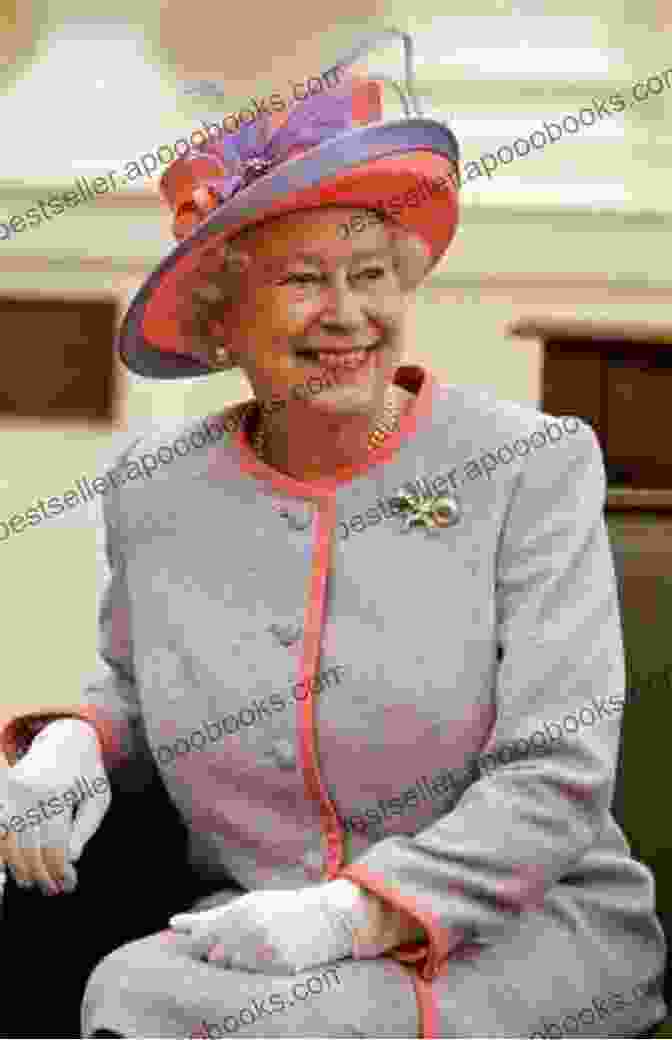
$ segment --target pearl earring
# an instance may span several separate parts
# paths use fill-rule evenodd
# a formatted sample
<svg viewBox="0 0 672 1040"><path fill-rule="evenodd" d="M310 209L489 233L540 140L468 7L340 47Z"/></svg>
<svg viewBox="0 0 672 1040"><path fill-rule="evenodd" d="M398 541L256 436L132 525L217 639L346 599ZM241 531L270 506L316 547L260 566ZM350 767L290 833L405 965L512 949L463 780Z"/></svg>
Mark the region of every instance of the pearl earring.
<svg viewBox="0 0 672 1040"><path fill-rule="evenodd" d="M229 349L224 346L218 346L215 350L215 360L217 365L221 367L228 367L231 363L231 357Z"/></svg>

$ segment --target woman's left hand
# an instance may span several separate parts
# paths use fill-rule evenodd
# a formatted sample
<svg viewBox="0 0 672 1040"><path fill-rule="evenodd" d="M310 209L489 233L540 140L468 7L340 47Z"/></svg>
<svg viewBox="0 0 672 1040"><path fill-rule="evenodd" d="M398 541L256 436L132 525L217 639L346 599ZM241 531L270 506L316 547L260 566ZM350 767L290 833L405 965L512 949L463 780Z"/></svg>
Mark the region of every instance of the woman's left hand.
<svg viewBox="0 0 672 1040"><path fill-rule="evenodd" d="M369 920L366 901L361 889L345 878L311 887L288 891L267 890L248 893L221 907L201 912L179 914L169 919L172 929L191 935L190 951L193 956L228 967L268 974L293 974L352 956L356 930L366 930Z"/></svg>

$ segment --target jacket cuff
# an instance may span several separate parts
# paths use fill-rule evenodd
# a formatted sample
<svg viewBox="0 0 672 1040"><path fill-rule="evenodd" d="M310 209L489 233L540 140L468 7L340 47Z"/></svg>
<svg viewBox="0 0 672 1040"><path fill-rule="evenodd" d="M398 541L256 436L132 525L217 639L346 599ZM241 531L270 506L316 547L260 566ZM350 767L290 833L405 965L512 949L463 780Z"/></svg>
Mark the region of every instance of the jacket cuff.
<svg viewBox="0 0 672 1040"><path fill-rule="evenodd" d="M386 952L411 943L416 943L427 938L422 927L416 921L401 910L379 896L347 879L341 878L337 880L345 880L350 888L355 888L365 907L367 921L363 927L354 929L353 957L359 959L378 956L382 952Z"/></svg>
<svg viewBox="0 0 672 1040"><path fill-rule="evenodd" d="M89 705L58 709L49 709L43 712L36 712L14 718L4 726L0 732L0 750L5 756L10 766L14 766L28 751L35 737L50 723L60 719L79 719L92 725L98 737L105 766L115 767L122 757L120 740L116 734L113 722L104 718L99 709Z"/></svg>
<svg viewBox="0 0 672 1040"><path fill-rule="evenodd" d="M463 930L454 928L444 928L438 921L434 913L419 906L412 897L403 896L397 888L390 888L386 880L372 873L364 865L350 865L339 873L338 877L349 880L377 896L386 903L402 913L424 931L426 939L422 941L409 942L390 951L389 955L402 963L413 964L425 981L431 981L440 974L444 963L452 951L464 943L466 934Z"/></svg>

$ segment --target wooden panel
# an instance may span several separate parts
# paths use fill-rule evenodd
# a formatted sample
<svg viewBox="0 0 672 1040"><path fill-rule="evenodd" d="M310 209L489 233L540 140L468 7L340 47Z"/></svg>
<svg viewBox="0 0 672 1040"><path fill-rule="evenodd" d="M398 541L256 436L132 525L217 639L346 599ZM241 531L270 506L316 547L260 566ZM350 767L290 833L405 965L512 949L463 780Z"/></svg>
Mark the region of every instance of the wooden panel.
<svg viewBox="0 0 672 1040"><path fill-rule="evenodd" d="M592 351L596 350L609 352L614 343L625 344L635 353L640 345L646 353L652 344L672 354L672 325L661 325L642 322L626 322L579 320L553 317L542 318L529 317L520 320L509 327L510 335L538 338L548 342L562 340L575 346L580 341L585 349Z"/></svg>
<svg viewBox="0 0 672 1040"><path fill-rule="evenodd" d="M599 353L586 349L584 344L550 341L545 346L542 368L542 410L558 415L574 415L591 424L603 441L606 433L602 405L602 359Z"/></svg>
<svg viewBox="0 0 672 1040"><path fill-rule="evenodd" d="M640 357L631 358L610 358L606 364L606 408L608 419L607 453L610 479L632 487L657 488L672 488L672 437L666 420L672 401L672 358Z"/></svg>
<svg viewBox="0 0 672 1040"><path fill-rule="evenodd" d="M672 487L672 439L666 434L664 418L672 398L672 326L623 325L554 319L525 319L510 328L512 333L522 337L533 336L542 338L544 345L542 372L542 409L553 414L574 414L589 422L598 435L604 455L608 484L635 489L670 491Z"/></svg>
<svg viewBox="0 0 672 1040"><path fill-rule="evenodd" d="M0 297L0 347L2 351L2 379L0 383L0 422L12 417L33 420L70 421L107 425L114 423L116 408L114 345L119 316L117 301L109 298L80 300L24 296L20 297Z"/></svg>
<svg viewBox="0 0 672 1040"><path fill-rule="evenodd" d="M663 512L672 511L672 489L668 488L655 489L643 488L633 488L616 484L608 486L606 509L620 512L627 510L643 510Z"/></svg>

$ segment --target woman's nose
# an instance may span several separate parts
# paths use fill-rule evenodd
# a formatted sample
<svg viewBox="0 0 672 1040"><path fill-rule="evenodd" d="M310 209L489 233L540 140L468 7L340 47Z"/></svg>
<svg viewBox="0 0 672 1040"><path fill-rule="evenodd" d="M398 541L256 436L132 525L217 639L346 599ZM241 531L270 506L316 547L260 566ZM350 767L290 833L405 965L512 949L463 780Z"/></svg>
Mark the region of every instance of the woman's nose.
<svg viewBox="0 0 672 1040"><path fill-rule="evenodd" d="M324 323L332 322L342 326L355 327L360 325L366 321L362 306L362 302L358 295L346 284L345 286L331 286L326 290L328 299L321 317Z"/></svg>

